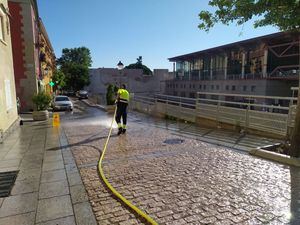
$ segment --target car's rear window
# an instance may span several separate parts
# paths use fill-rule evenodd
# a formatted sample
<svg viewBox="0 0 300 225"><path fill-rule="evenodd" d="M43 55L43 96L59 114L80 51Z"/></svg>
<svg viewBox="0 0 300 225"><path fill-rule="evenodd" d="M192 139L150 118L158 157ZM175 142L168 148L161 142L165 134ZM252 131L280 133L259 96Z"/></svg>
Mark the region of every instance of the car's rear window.
<svg viewBox="0 0 300 225"><path fill-rule="evenodd" d="M69 101L68 97L57 97L56 96L55 101Z"/></svg>

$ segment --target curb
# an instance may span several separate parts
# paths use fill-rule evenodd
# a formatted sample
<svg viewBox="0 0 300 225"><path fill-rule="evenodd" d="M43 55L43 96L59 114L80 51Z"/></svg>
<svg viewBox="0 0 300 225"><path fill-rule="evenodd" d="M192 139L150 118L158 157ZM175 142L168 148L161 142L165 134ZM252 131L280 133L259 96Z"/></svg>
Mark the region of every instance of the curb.
<svg viewBox="0 0 300 225"><path fill-rule="evenodd" d="M255 149L251 149L249 152L250 155L258 156L259 157L270 160L278 162L284 164L292 166L300 167L300 158L296 158L281 154L280 153L272 152L263 149L268 147L275 146L273 145L269 145L267 146L259 147ZM276 143L275 145L277 145Z"/></svg>
<svg viewBox="0 0 300 225"><path fill-rule="evenodd" d="M98 108L102 110L107 111L105 107L101 105L95 104L89 104L91 103L86 100L82 100L82 102L91 107L93 107Z"/></svg>

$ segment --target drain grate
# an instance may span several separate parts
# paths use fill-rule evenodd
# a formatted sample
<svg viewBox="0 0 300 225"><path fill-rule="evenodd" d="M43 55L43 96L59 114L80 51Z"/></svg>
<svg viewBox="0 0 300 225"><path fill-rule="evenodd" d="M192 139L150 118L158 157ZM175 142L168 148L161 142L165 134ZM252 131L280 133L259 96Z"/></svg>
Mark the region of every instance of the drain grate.
<svg viewBox="0 0 300 225"><path fill-rule="evenodd" d="M183 139L175 138L173 139L167 139L162 143L169 144L180 144L184 142L184 140Z"/></svg>
<svg viewBox="0 0 300 225"><path fill-rule="evenodd" d="M0 197L8 197L10 194L12 188L15 182L17 175L19 171L11 171L7 172L4 172L0 173Z"/></svg>

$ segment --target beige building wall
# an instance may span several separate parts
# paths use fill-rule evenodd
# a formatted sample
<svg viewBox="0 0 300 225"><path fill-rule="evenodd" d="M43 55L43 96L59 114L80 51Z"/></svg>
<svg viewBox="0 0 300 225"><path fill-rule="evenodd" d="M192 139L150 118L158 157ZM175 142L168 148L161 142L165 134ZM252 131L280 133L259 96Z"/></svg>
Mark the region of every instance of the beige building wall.
<svg viewBox="0 0 300 225"><path fill-rule="evenodd" d="M0 93L0 135L5 134L9 129L12 125L18 118L16 99L15 82L14 78L13 61L12 54L11 37L9 25L9 18L6 13L7 5L7 0L0 0L0 13L2 24L3 40L0 35ZM1 136L0 141L1 143Z"/></svg>

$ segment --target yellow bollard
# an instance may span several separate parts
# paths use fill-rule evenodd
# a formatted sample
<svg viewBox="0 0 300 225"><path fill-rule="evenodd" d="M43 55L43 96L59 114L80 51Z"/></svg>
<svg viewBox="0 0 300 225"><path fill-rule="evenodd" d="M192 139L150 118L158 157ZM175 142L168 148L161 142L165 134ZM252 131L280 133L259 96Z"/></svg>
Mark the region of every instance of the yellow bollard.
<svg viewBox="0 0 300 225"><path fill-rule="evenodd" d="M59 113L53 113L53 127L59 127L60 125L60 117Z"/></svg>

